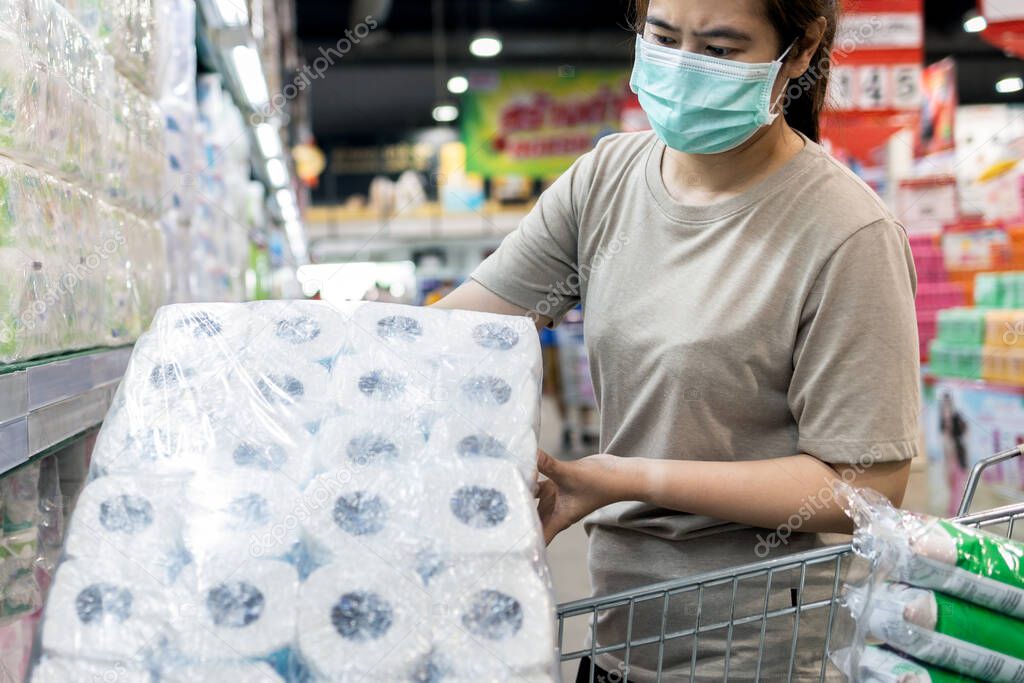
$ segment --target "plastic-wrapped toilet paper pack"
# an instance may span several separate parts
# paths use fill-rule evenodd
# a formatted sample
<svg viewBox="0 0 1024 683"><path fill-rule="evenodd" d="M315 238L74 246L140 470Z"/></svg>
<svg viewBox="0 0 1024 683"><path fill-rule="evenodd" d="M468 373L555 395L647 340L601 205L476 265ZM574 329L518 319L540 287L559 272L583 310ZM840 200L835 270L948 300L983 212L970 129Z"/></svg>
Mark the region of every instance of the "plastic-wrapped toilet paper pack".
<svg viewBox="0 0 1024 683"><path fill-rule="evenodd" d="M424 630L429 626L430 604L414 577L401 574L385 564L368 560L362 563L341 563L326 565L310 575L300 588L297 628L300 649L312 669L329 680L397 680L430 651L430 641Z"/></svg>
<svg viewBox="0 0 1024 683"><path fill-rule="evenodd" d="M438 680L444 660L458 663L439 680L551 680L556 671L553 601L543 561L542 540L533 497L539 393L539 342L531 327L505 316L362 303L342 310L320 302L263 302L243 305L203 304L165 306L140 340L97 443L89 489L97 500L124 495L120 525L138 535L134 548L123 531L125 551L106 558L139 569L165 553L147 534L148 509L131 497L147 498L156 520L177 518L176 528L160 536L177 539L178 551L163 626L149 660L160 675L186 671L198 681L259 662L270 663L285 680L304 680L305 668L327 680ZM488 663L463 664L474 643L487 643ZM457 606L461 615L452 629L437 604ZM76 512L86 523L101 514L85 505ZM153 571L144 581L166 580L164 571ZM466 381L485 375L501 382Z"/></svg>
<svg viewBox="0 0 1024 683"><path fill-rule="evenodd" d="M179 509L184 489L184 479L168 477L136 477L111 475L92 479L80 493L63 548L68 556L84 560L117 556L122 562L162 582L171 583L188 560L181 538L181 519Z"/></svg>
<svg viewBox="0 0 1024 683"><path fill-rule="evenodd" d="M152 673L146 668L145 661L133 660L102 662L51 656L45 656L33 667L30 679L31 683L67 683L71 681L115 681L119 683L152 683Z"/></svg>
<svg viewBox="0 0 1024 683"><path fill-rule="evenodd" d="M299 512L300 493L295 484L279 473L257 471L244 476L218 477L199 476L191 479L185 488L185 503L189 512L184 525L183 533L185 545L191 555L199 561L204 557L219 555L241 557L272 558L290 553L299 538L299 530L296 516Z"/></svg>
<svg viewBox="0 0 1024 683"><path fill-rule="evenodd" d="M175 603L172 590L139 568L119 561L115 554L108 559L93 558L68 559L59 566L47 600L42 627L41 643L44 653L66 657L110 662L150 660L173 643L171 604Z"/></svg>
<svg viewBox="0 0 1024 683"><path fill-rule="evenodd" d="M290 645L294 638L298 576L294 566L284 561L224 555L195 562L175 585L179 613L175 623L179 647L190 659L204 662L236 660L265 657Z"/></svg>

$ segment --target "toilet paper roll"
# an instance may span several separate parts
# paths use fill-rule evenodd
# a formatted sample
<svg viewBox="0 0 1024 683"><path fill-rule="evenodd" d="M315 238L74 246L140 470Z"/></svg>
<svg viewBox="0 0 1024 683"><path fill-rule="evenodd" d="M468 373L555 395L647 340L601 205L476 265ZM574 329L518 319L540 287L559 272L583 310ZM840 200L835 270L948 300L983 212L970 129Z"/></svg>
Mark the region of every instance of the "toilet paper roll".
<svg viewBox="0 0 1024 683"><path fill-rule="evenodd" d="M82 559L89 558L117 557L122 563L134 566L160 581L171 582L188 559L181 540L181 519L178 512L186 479L174 477L135 477L110 475L95 479L88 483L79 496L69 527L64 549L68 556Z"/></svg>
<svg viewBox="0 0 1024 683"><path fill-rule="evenodd" d="M444 343L449 312L397 304L359 302L340 308L349 328L353 330L352 339L356 352L371 350L382 343L404 354L429 355Z"/></svg>
<svg viewBox="0 0 1024 683"><path fill-rule="evenodd" d="M448 326L448 347L463 357L468 357L478 360L486 359L493 365L516 365L540 373L539 344L534 322L526 316L508 316L465 311L452 311Z"/></svg>
<svg viewBox="0 0 1024 683"><path fill-rule="evenodd" d="M386 565L368 562L360 566L332 564L315 571L301 587L299 601L298 638L301 651L312 668L325 677L335 680L396 680L429 651L430 640L425 630L429 617L423 592L416 587L416 581Z"/></svg>
<svg viewBox="0 0 1024 683"><path fill-rule="evenodd" d="M531 491L536 479L537 439L531 426L518 423L495 423L469 420L456 413L447 413L435 422L425 452L424 460L437 466L458 467L465 462L485 465L489 463L512 463L517 467Z"/></svg>
<svg viewBox="0 0 1024 683"><path fill-rule="evenodd" d="M424 441L420 427L413 421L397 421L385 420L369 415L358 415L349 413L327 421L319 437L316 451L323 471L341 467L368 468L399 468L412 466L423 459Z"/></svg>
<svg viewBox="0 0 1024 683"><path fill-rule="evenodd" d="M270 559L260 560L223 556L198 563L174 586L181 596L181 604L190 606L186 617L175 620L181 651L190 659L205 662L264 657L288 645L294 637L298 575L294 567L286 562Z"/></svg>
<svg viewBox="0 0 1024 683"><path fill-rule="evenodd" d="M301 505L310 512L303 521L303 533L314 555L324 560L343 561L347 558L369 557L397 564L407 563L417 533L419 506L422 488L421 481L410 473L401 473L396 476L381 470L366 468L359 470L338 467L315 478L304 492Z"/></svg>
<svg viewBox="0 0 1024 683"><path fill-rule="evenodd" d="M265 662L253 661L241 661L226 663L212 663L172 668L161 671L160 683L222 683L226 682L263 683L283 683L285 679L281 677L275 669Z"/></svg>
<svg viewBox="0 0 1024 683"><path fill-rule="evenodd" d="M141 405L124 397L123 386L105 420L99 435L93 457L93 467L100 473L114 474L118 473L164 475L187 474L195 470L197 454L209 449L214 440L214 433L206 416L183 406L168 404L165 409Z"/></svg>
<svg viewBox="0 0 1024 683"><path fill-rule="evenodd" d="M229 379L234 400L226 405L225 418L237 417L239 411L251 415L262 421L271 421L291 427L300 426L315 421L337 403L331 384L330 371L318 362L298 355L292 350L291 355L257 356L249 352L241 354L238 358L238 362Z"/></svg>
<svg viewBox="0 0 1024 683"><path fill-rule="evenodd" d="M217 432L212 446L208 444L197 457L201 470L212 470L218 472L218 476L243 478L253 473L275 473L285 478L295 487L304 487L311 477L314 467L314 458L312 452L312 437L303 425L270 419L263 416L252 416L241 411L232 419L226 418L214 425Z"/></svg>
<svg viewBox="0 0 1024 683"><path fill-rule="evenodd" d="M341 314L331 305L323 302L305 301L268 301L249 304L255 321L252 332L252 340L268 355L284 354L291 358L302 358L320 364L329 370L335 359L347 344L349 330Z"/></svg>
<svg viewBox="0 0 1024 683"><path fill-rule="evenodd" d="M95 558L68 559L59 566L47 602L42 625L42 648L46 653L67 657L109 661L144 660L171 642L169 605L174 604L171 590L146 573L121 560Z"/></svg>
<svg viewBox="0 0 1024 683"><path fill-rule="evenodd" d="M409 672L402 680L413 681L439 681L445 683L471 683L485 679L490 683L555 683L559 680L555 674L553 666L545 670L530 671L506 665L503 661L482 647L477 653L475 662L461 663L452 660L450 654L441 649L434 649L426 656L413 664Z"/></svg>
<svg viewBox="0 0 1024 683"><path fill-rule="evenodd" d="M201 558L219 554L234 557L272 558L288 553L299 539L299 489L286 478L274 473L253 471L229 477L197 476L187 484L185 497L187 514L184 526L185 546L194 557Z"/></svg>
<svg viewBox="0 0 1024 683"><path fill-rule="evenodd" d="M116 681L116 683L151 683L152 677L142 661L135 660L117 661L101 663L88 660L49 656L45 656L32 668L31 683L67 683L71 681L81 681L96 682Z"/></svg>
<svg viewBox="0 0 1024 683"><path fill-rule="evenodd" d="M205 364L214 359L228 359L237 354L251 336L253 328L257 322L250 307L231 304L203 303L199 304L181 304L165 306L160 309L154 319L149 332L140 337L136 348L146 352L171 352L183 359L200 358Z"/></svg>
<svg viewBox="0 0 1024 683"><path fill-rule="evenodd" d="M435 604L439 599L443 608L435 608L433 613L442 615L434 624L434 650L454 665L456 677L472 680L489 680L518 671L542 672L553 666L556 654L554 634L555 611L551 591L529 561L513 560L495 563L458 559L438 582L438 588L431 593Z"/></svg>
<svg viewBox="0 0 1024 683"><path fill-rule="evenodd" d="M378 350L341 358L335 367L333 378L333 391L342 410L361 416L386 416L388 420L405 420L410 421L423 405L431 402L431 390L435 383L432 377L432 370L426 368L414 358L400 356L387 350Z"/></svg>
<svg viewBox="0 0 1024 683"><path fill-rule="evenodd" d="M532 375L501 366L473 365L467 363L449 368L443 376L444 395L448 398L450 410L479 425L500 424L527 429L536 429L539 417L540 384Z"/></svg>
<svg viewBox="0 0 1024 683"><path fill-rule="evenodd" d="M465 462L456 467L435 470L425 475L424 494L420 500L419 522L423 527L437 528L448 553L472 555L491 554L530 553L540 544L541 532L536 511L536 502L516 469L511 464L496 461L487 463Z"/></svg>

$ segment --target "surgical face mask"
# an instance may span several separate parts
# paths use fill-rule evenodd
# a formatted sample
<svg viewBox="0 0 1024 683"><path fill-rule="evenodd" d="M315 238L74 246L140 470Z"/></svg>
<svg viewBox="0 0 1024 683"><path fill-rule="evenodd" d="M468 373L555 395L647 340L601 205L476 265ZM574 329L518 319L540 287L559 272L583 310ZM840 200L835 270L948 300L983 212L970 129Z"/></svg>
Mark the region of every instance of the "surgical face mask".
<svg viewBox="0 0 1024 683"><path fill-rule="evenodd" d="M751 138L760 128L773 122L778 115L771 99L772 90L790 46L777 60L769 63L743 63L688 52L651 43L638 36L635 49L636 55L630 84L657 135L669 147L688 154L715 154L736 148Z"/></svg>

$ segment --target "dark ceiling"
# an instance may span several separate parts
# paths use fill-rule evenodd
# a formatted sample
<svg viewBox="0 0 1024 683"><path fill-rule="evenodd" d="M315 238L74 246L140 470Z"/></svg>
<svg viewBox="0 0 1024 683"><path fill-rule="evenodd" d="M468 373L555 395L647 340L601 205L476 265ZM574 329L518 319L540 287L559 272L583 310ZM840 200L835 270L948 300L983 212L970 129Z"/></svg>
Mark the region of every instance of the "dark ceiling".
<svg viewBox="0 0 1024 683"><path fill-rule="evenodd" d="M557 69L565 65L629 67L633 48L628 19L631 0L442 0L297 0L297 29L306 60L311 64L322 49L335 48L343 37L365 32L359 25L369 16L379 25L335 63L312 87L313 133L322 141L368 141L380 138L380 132L404 130L432 124L431 111L438 97L445 95L443 83L451 73L474 69L519 66ZM927 61L932 62L952 54L958 61L961 102L1023 101L1020 95L998 96L992 87L996 79L1009 72L1024 72L1024 63L1010 59L978 37L962 31L963 15L975 6L974 0L925 0ZM504 40L504 52L495 60L478 60L467 53L471 33L483 27L499 30ZM446 38L435 42L432 30L435 5L442 4ZM439 46L447 63L444 75L436 76L434 56Z"/></svg>

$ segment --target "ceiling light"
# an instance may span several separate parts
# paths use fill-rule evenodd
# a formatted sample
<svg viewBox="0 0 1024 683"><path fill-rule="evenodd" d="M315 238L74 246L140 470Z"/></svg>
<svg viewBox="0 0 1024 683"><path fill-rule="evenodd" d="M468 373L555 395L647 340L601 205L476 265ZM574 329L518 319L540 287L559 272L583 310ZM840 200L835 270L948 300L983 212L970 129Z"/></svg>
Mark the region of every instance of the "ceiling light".
<svg viewBox="0 0 1024 683"><path fill-rule="evenodd" d="M1015 93L1024 90L1024 80L1019 76L1008 76L998 81L995 85L996 91L1003 94Z"/></svg>
<svg viewBox="0 0 1024 683"><path fill-rule="evenodd" d="M233 48L230 53L234 68L245 98L252 109L258 109L267 105L269 101L268 87L258 53L254 47L247 45L238 45Z"/></svg>
<svg viewBox="0 0 1024 683"><path fill-rule="evenodd" d="M297 221L299 218L299 213L295 198L293 194L290 190L284 188L276 191L275 198L281 213L283 220L287 222L292 221Z"/></svg>
<svg viewBox="0 0 1024 683"><path fill-rule="evenodd" d="M450 104L442 104L434 107L432 114L435 121L442 123L452 122L458 118L459 111L457 106Z"/></svg>
<svg viewBox="0 0 1024 683"><path fill-rule="evenodd" d="M987 27L987 21L984 16L982 16L973 11L964 16L963 26L964 32L973 33L978 33L984 31Z"/></svg>
<svg viewBox="0 0 1024 683"><path fill-rule="evenodd" d="M450 78L447 82L447 89L454 94L460 94L465 93L468 89L469 83L466 77L459 75Z"/></svg>
<svg viewBox="0 0 1024 683"><path fill-rule="evenodd" d="M246 26L249 22L249 15L247 6L245 0L214 0L213 4L221 23L225 27L237 27Z"/></svg>
<svg viewBox="0 0 1024 683"><path fill-rule="evenodd" d="M276 188L283 187L288 184L288 171L283 161L279 158L274 158L267 161L266 166L266 171L268 179L271 185Z"/></svg>
<svg viewBox="0 0 1024 683"><path fill-rule="evenodd" d="M259 148L263 158L268 159L282 156L282 147L280 138L276 129L268 123L261 123L255 127L255 132Z"/></svg>
<svg viewBox="0 0 1024 683"><path fill-rule="evenodd" d="M472 55L481 58L491 58L496 56L501 53L503 46L502 40L497 33L490 31L481 31L474 36L469 48Z"/></svg>

